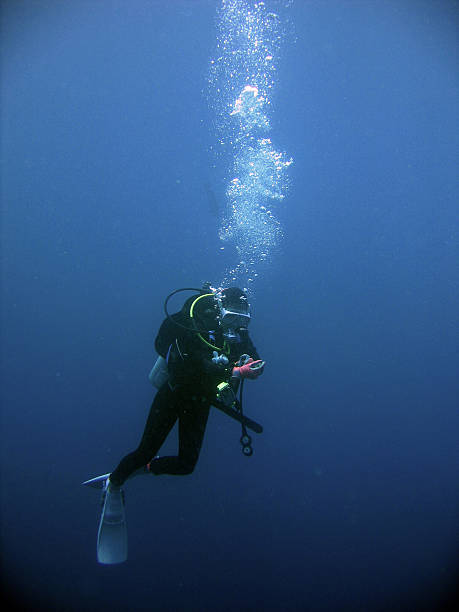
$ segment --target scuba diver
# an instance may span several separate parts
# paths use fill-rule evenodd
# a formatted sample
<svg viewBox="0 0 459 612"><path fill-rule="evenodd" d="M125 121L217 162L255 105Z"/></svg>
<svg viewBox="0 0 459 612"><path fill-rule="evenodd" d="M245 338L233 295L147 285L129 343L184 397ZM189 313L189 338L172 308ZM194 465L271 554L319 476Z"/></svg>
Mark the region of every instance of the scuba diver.
<svg viewBox="0 0 459 612"><path fill-rule="evenodd" d="M242 392L244 381L258 378L263 372L265 363L260 357L249 336L250 308L246 294L237 287L215 290L208 283L201 289L178 289L167 297L164 306L166 316L155 339L155 347L159 356L149 376L151 382L158 390L151 406L143 434L137 449L125 456L113 472L92 479L82 484L103 487L103 507L98 536L98 560L102 563L119 563L127 559L127 536L124 512L124 493L122 487L128 478L142 474L158 475L162 474L185 475L192 473L198 460L211 406L217 407L242 424L241 444L244 455L249 456L253 453L247 427L261 434L262 427L242 414ZM174 456L156 456L177 420L179 428L178 454ZM186 300L180 312L170 315L167 308L170 297L182 291L195 291L193 295Z"/></svg>

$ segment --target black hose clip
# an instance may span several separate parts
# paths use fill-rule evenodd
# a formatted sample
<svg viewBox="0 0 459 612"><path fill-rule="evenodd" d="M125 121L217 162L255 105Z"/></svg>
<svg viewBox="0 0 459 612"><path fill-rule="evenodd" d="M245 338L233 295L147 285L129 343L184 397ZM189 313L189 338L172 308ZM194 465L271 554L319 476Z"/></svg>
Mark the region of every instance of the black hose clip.
<svg viewBox="0 0 459 612"><path fill-rule="evenodd" d="M252 440L251 436L248 434L247 429L243 421L243 412L242 397L244 384L244 380L242 380L239 389L239 398L235 401L235 405L241 417L241 425L242 433L240 439L240 443L242 448L242 452L245 456L249 457L253 455Z"/></svg>
<svg viewBox="0 0 459 612"><path fill-rule="evenodd" d="M251 443L252 443L252 439L250 435L249 436L245 430L242 435L240 439L241 447L242 445L242 453L246 456L252 456L253 452L253 449Z"/></svg>

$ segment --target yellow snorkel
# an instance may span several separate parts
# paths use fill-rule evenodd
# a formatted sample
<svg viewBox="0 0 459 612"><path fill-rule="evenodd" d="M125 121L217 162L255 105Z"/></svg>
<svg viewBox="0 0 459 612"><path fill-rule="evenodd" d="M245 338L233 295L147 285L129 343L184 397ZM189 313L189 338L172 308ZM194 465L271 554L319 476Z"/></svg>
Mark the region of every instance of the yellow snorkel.
<svg viewBox="0 0 459 612"><path fill-rule="evenodd" d="M194 314L194 310L195 306L200 300L204 298L211 297L215 298L215 293L206 293L196 298L191 305L189 315L192 322L195 326ZM205 339L201 334L202 333L197 333L198 337L208 346L216 351L221 352L229 353L228 349L225 341L223 349L212 344Z"/></svg>

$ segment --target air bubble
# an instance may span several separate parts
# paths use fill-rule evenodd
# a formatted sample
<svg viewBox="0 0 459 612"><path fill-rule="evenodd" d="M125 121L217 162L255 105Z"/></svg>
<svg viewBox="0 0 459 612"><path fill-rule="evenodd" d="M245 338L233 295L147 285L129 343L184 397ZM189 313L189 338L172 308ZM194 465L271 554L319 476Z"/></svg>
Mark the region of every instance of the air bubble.
<svg viewBox="0 0 459 612"><path fill-rule="evenodd" d="M246 0L223 0L219 13L217 54L218 59L211 62L209 82L209 99L216 116L216 137L232 160L226 191L226 213L219 231L220 240L233 242L240 262L226 271L226 280L250 283L257 277L260 263L268 261L282 237L282 229L276 217L275 203L283 200L288 186L288 178L286 170L293 161L275 148L269 135L271 127L269 115L273 85L273 76L285 31L277 14L268 12L262 1L250 6Z"/></svg>

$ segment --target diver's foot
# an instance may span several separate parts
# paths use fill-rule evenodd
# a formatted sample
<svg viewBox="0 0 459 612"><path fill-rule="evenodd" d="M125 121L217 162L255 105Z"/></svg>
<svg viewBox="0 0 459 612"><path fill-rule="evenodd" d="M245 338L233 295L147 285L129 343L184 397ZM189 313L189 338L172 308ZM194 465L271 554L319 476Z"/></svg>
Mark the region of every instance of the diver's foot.
<svg viewBox="0 0 459 612"><path fill-rule="evenodd" d="M105 484L103 492L103 504L105 508L104 517L104 521L109 523L116 524L124 521L124 512L125 496L122 487L114 485L108 478Z"/></svg>

